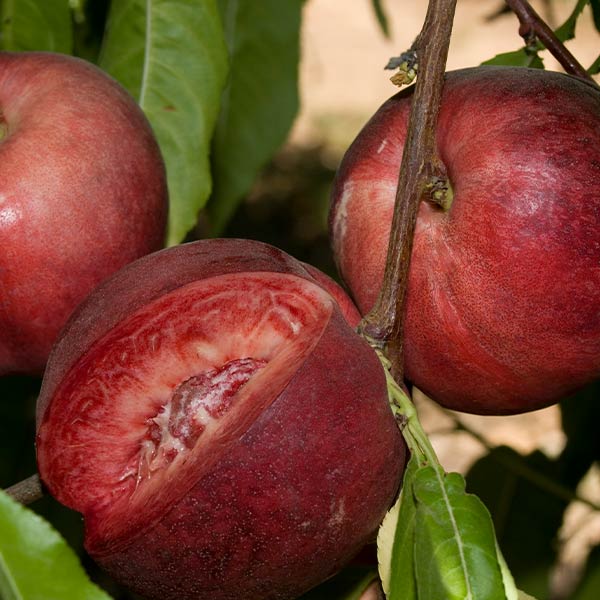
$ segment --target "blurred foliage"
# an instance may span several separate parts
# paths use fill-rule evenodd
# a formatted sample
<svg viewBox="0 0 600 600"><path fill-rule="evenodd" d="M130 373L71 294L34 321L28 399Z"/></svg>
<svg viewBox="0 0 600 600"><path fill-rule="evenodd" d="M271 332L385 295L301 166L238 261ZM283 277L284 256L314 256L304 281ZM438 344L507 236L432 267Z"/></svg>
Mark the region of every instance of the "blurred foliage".
<svg viewBox="0 0 600 600"><path fill-rule="evenodd" d="M336 279L337 275L328 239L327 222L330 189L335 170L323 162L321 148L286 147L278 153L261 174L249 195L230 220L224 233L225 237L249 238L264 241L282 249L299 259L311 264Z"/></svg>
<svg viewBox="0 0 600 600"><path fill-rule="evenodd" d="M220 112L213 138L211 157L214 186L206 211L210 216L211 235L220 235L240 202L250 189L260 169L265 165L285 139L299 108L298 87L297 83L300 47L300 28L302 0L288 0L283 3L278 0L218 0L225 40L228 46L230 69L228 82L222 94Z"/></svg>

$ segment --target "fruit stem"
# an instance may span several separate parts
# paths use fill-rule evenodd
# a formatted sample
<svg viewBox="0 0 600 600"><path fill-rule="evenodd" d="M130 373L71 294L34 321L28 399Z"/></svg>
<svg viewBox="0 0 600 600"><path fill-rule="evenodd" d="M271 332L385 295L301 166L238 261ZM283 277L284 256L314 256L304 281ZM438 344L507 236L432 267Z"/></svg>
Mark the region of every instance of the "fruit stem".
<svg viewBox="0 0 600 600"><path fill-rule="evenodd" d="M43 497L43 492L41 482L37 473L3 490L15 500L25 505L30 504Z"/></svg>
<svg viewBox="0 0 600 600"><path fill-rule="evenodd" d="M566 72L586 80L597 86L598 85L585 69L557 37L552 30L547 24L537 13L532 7L527 0L506 0L506 3L518 18L520 24L519 33L527 45L531 44L536 37L562 66Z"/></svg>
<svg viewBox="0 0 600 600"><path fill-rule="evenodd" d="M382 289L373 310L365 317L359 326L359 331L376 346L383 349L391 363L392 374L398 382L403 380L403 328L404 306L416 218L421 200L427 197L431 181L435 178L445 178L445 170L437 152L436 129L456 0L430 0L424 25L407 55L414 55L418 73L412 103L407 136L402 158Z"/></svg>
<svg viewBox="0 0 600 600"><path fill-rule="evenodd" d="M384 368L391 409L402 431L402 434L413 457L417 460L420 467L430 466L440 473L445 473L443 468L428 437L419 421L416 409L408 394L397 382L390 371L391 363L380 350L375 349Z"/></svg>

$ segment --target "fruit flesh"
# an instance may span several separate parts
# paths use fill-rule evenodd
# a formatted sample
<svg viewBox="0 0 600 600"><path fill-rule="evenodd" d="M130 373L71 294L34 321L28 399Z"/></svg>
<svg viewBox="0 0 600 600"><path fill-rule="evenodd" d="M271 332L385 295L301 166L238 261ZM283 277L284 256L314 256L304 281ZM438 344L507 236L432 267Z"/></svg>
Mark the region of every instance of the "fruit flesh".
<svg viewBox="0 0 600 600"><path fill-rule="evenodd" d="M94 512L94 518L108 526L119 516L117 506L146 503L151 490L145 488L147 481L154 490L168 474L155 465L170 466L174 458L148 456L146 440L151 422L173 406L178 389L192 378L223 369L233 361L250 360L263 366L240 389L235 403L249 402L242 414L228 412L207 421L199 446L215 445L214 435L221 445L227 443L228 432L223 429L236 416L235 429L239 434L272 398L268 391L281 385L310 349L332 310L330 298L317 286L290 276L256 274L231 274L183 286L140 309L99 341L73 367L55 394L55 399L37 436L51 462L42 461L40 466L52 479L57 499L82 512ZM256 384L261 386L261 398L248 398ZM187 456L184 444L176 455ZM129 529L134 529L135 517L127 522ZM219 452L212 450L211 462ZM46 443L46 431L53 432ZM107 505L110 515L103 514ZM196 464L194 476L199 476Z"/></svg>
<svg viewBox="0 0 600 600"><path fill-rule="evenodd" d="M370 538L396 494L404 462L404 446L388 405L382 369L370 347L346 324L337 303L297 261L261 243L212 240L163 251L127 268L95 292L72 319L51 358L41 394L38 418L38 463L42 478L55 497L85 514L87 551L119 581L150 598L293 598L335 572ZM221 388L212 413L205 402L198 414L203 429L183 443L182 431L180 394L196 387ZM146 281L147 269L158 261L161 267L142 290L125 290L123 298L109 306L91 335L87 326L97 308L95 295L115 298L106 289L119 290L121 282ZM70 356L71 340L80 340L78 357ZM128 307L123 317L121 301Z"/></svg>
<svg viewBox="0 0 600 600"><path fill-rule="evenodd" d="M600 376L600 258L598 233L600 224L600 95L594 87L568 76L533 70L485 67L448 73L438 125L438 149L454 192L453 203L447 213L424 202L419 211L410 268L405 331L405 369L409 380L446 407L487 414L503 414L533 410L551 404ZM399 94L382 106L351 147L340 168L334 188L330 223L335 253L342 274L363 314L373 306L382 280L398 169L406 131L411 90Z"/></svg>
<svg viewBox="0 0 600 600"><path fill-rule="evenodd" d="M133 99L113 80L94 66L72 57L49 53L21 52L15 53L1 52L0 57L0 131L0 191L0 375L11 373L41 374L51 346L71 312L100 281L128 262L163 247L167 214L167 192L164 165L149 124Z"/></svg>

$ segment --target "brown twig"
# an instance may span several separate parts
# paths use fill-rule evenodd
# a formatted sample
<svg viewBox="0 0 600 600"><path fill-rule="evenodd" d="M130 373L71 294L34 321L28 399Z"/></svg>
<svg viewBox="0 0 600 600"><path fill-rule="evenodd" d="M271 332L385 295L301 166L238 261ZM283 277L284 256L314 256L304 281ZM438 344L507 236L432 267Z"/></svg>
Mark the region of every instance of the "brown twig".
<svg viewBox="0 0 600 600"><path fill-rule="evenodd" d="M587 80L597 85L593 78L590 76L586 70L556 36L552 30L537 13L531 6L527 0L505 0L507 4L517 17L519 21L520 25L519 33L528 45L532 43L534 37L538 39L544 46L556 59L561 65L567 73L574 75Z"/></svg>
<svg viewBox="0 0 600 600"><path fill-rule="evenodd" d="M4 490L7 494L17 501L25 505L30 504L43 497L43 492L41 482L38 475L35 474L23 480Z"/></svg>
<svg viewBox="0 0 600 600"><path fill-rule="evenodd" d="M437 154L436 129L456 0L430 0L423 27L409 52L415 54L418 65L418 76L413 96L408 131L403 153L397 190L383 284L379 297L373 309L363 320L360 327L361 332L382 346L386 345L386 354L391 363L392 373L397 381L403 381L403 333L404 307L413 237L419 205L433 179L445 178L445 170Z"/></svg>

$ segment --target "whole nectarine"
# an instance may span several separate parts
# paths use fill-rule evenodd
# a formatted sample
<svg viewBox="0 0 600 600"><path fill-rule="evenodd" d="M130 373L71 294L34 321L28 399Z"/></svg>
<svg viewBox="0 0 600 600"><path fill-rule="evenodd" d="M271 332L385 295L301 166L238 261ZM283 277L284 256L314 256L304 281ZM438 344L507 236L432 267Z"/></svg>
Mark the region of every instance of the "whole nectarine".
<svg viewBox="0 0 600 600"><path fill-rule="evenodd" d="M454 409L485 414L515 413L540 408L554 402L600 376L600 91L594 85L567 75L525 68L481 67L447 73L437 131L437 145L454 197L447 211L427 201L421 203L414 239L407 294L404 347L406 377L439 403ZM332 241L339 269L363 314L372 309L381 286L399 170L413 87L389 99L370 120L347 151L337 174L333 191L330 218Z"/></svg>
<svg viewBox="0 0 600 600"><path fill-rule="evenodd" d="M167 210L167 194L164 165L149 124L135 101L113 80L96 67L82 60L60 54L27 52L13 53L1 52L0 57L0 331L0 374L17 373L39 374L43 370L50 348L60 329L79 302L104 278L128 262L163 247Z"/></svg>

